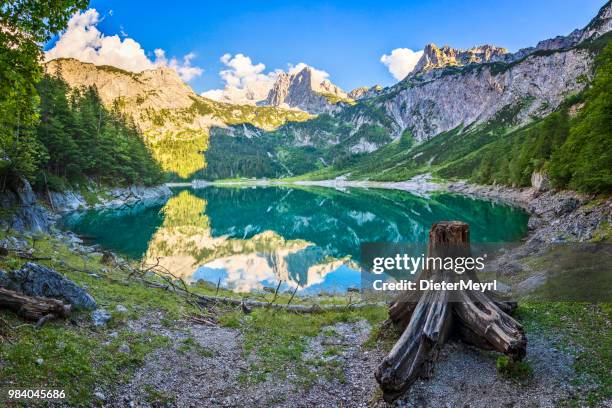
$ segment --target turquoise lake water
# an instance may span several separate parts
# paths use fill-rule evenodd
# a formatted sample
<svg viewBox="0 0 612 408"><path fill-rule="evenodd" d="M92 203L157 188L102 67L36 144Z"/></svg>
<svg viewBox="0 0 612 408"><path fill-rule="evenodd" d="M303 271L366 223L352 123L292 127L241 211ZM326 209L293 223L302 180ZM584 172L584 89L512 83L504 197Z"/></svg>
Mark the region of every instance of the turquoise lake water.
<svg viewBox="0 0 612 408"><path fill-rule="evenodd" d="M360 285L360 244L368 242L396 242L425 243L432 223L445 220L457 220L469 223L472 243L518 242L527 232L527 214L510 206L443 193L420 196L403 191L353 188L341 191L328 188L250 187L233 188L222 187L209 187L201 189L176 189L173 196L164 202L138 204L121 208L72 213L64 217L65 226L90 241L127 257L151 264L157 261L175 275L190 281L203 280L242 292L274 287L281 280L283 289L298 286L301 294L341 291Z"/></svg>

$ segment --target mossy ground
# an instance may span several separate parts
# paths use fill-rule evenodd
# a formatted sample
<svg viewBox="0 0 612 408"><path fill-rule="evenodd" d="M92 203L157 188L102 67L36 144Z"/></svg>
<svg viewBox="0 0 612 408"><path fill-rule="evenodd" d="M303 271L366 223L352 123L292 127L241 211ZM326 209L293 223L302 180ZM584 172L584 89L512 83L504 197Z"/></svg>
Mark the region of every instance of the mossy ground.
<svg viewBox="0 0 612 408"><path fill-rule="evenodd" d="M74 253L60 241L46 236L29 239L36 257L48 258L35 261L52 267L89 291L101 307L111 311L112 319L106 327L99 328L92 325L88 312L74 312L70 320L51 321L38 330L30 322L25 322L11 312L0 311L2 340L0 351L0 387L64 389L68 403L74 406L90 406L95 403L94 390L104 390L127 379L148 353L167 344L168 338L152 332L135 333L127 328L126 322L152 311L160 311L171 322L190 312L195 312L194 307L186 303L174 294L158 289L148 288L138 283L127 281L121 273L101 264L99 255L89 256ZM9 253L8 257L0 258L0 268L7 270L18 268L27 261ZM120 304L128 308L128 313L117 313L115 307ZM129 346L129 352L120 352L120 346Z"/></svg>
<svg viewBox="0 0 612 408"><path fill-rule="evenodd" d="M365 319L372 325L380 324L387 316L385 306L374 306L356 311L330 312L297 316L296 314L283 311L255 310L251 314L245 315L238 311L227 313L221 319L221 324L227 327L239 328L244 336L244 351L247 356L252 355L256 356L252 361L249 371L243 380L250 382L259 382L264 381L271 375L284 379L288 372L296 373L299 382L306 385L313 381L311 368L315 366L323 368L325 372L335 371L333 367L334 363L321 360L304 360L303 355L307 348L309 338L313 338L323 330L330 331L328 327L341 322L355 322ZM341 350L330 347L324 352L330 355Z"/></svg>
<svg viewBox="0 0 612 408"><path fill-rule="evenodd" d="M612 398L612 337L611 332L612 310L612 303L547 302L531 301L519 305L517 315L524 325L527 332L539 332L560 340L560 346L575 357L574 368L576 375L573 380L575 386L585 386L588 390L584 399L587 404L594 407L599 406L601 402ZM580 406L582 401L577 397L564 403L568 406Z"/></svg>
<svg viewBox="0 0 612 408"><path fill-rule="evenodd" d="M148 287L127 279L125 273L102 264L100 254L85 255L74 253L60 240L46 235L28 239L35 256L49 259L36 261L52 267L88 290L93 295L100 306L112 312L112 318L107 326L93 327L88 312L76 312L71 320L51 321L39 330L10 312L0 311L0 332L5 339L0 344L0 387L41 388L60 388L66 391L68 403L74 406L94 406L100 404L93 393L98 389L106 392L118 384L126 382L149 354L173 341L159 333L132 331L126 323L158 312L163 325L180 329L182 319L189 315L206 313L172 292ZM221 325L236 329L242 333L243 351L250 366L240 379L248 384L255 384L273 378L284 379L289 371L297 386L308 387L318 379L326 377L343 380L342 367L332 357L342 352L341 346L326 347L321 358L303 359L309 340L320 334L334 337L332 325L366 319L373 329L363 347L389 350L397 336L380 335L387 308L379 306L360 310L301 315L280 311L258 309L247 315L235 309L219 309L215 311ZM520 304L517 314L528 332L561 337L567 353L575 355L576 385L589 384L585 401L593 407L611 396L610 366L612 346L610 332L611 305L528 301ZM195 352L209 358L212 351L187 337L175 346L179 352ZM346 304L347 298L323 296L315 299L295 297L291 303L311 303ZM198 284L191 287L195 293L240 296L207 284ZM18 269L26 261L11 254L0 259L0 269ZM292 296L288 293L279 293L275 301L286 304ZM169 396L150 392L151 401L165 401ZM274 293L258 294L259 299L272 300ZM128 308L126 313L118 313L115 307L120 304ZM578 400L566 402L571 406L580 404ZM518 370L521 378L526 370ZM124 352L126 344L130 352Z"/></svg>
<svg viewBox="0 0 612 408"><path fill-rule="evenodd" d="M82 254L73 252L62 240L45 235L27 238L35 257L43 259L35 261L53 268L84 288L96 299L98 306L111 312L112 318L106 326L96 327L91 323L90 312L74 312L70 320L51 321L38 330L11 312L0 310L0 345L0 387L65 389L68 403L74 406L94 406L101 403L94 395L95 390L107 391L120 383L126 382L148 354L161 347L167 347L171 340L157 332L135 332L127 326L128 321L158 313L164 327L179 327L183 318L189 315L207 313L175 293L160 289L148 287L136 281L128 280L124 272L101 263L101 254ZM295 314L279 311L256 310L248 316L229 308L216 310L222 325L238 328L245 333L245 353L254 353L262 357L247 375L250 381L266 373L283 371L285 367L292 366L306 378L310 374L299 362L307 338L317 334L321 328L338 321L354 321L364 317L374 322L383 319L385 310L381 307L359 312L351 311L300 316ZM274 302L298 304L347 304L347 298L326 296L308 299L297 296L291 299L291 293L278 293ZM224 296L241 296L205 283L191 286L194 293ZM209 358L211 351L186 337L178 346L179 351L187 352L192 350ZM0 269L11 270L20 268L27 261L12 253L0 259ZM270 301L276 296L272 293L257 295L257 300ZM127 312L116 312L116 305L126 306ZM157 401L165 397L152 393L150 398ZM126 344L130 352L120 351Z"/></svg>

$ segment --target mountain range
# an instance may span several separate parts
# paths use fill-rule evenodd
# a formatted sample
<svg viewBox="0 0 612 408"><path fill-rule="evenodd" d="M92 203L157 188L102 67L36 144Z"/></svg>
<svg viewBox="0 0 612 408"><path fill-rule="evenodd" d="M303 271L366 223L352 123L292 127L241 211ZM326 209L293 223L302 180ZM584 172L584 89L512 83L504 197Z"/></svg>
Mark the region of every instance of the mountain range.
<svg viewBox="0 0 612 408"><path fill-rule="evenodd" d="M609 42L612 23L612 8L609 1L588 25L567 35L541 41L535 46L512 53L501 47L484 45L465 50L429 44L412 72L392 87L362 87L347 93L326 79L318 81L309 66L294 74L280 73L266 99L254 106L229 104L210 100L196 94L172 70L165 68L133 73L107 66L98 66L69 59L53 60L45 64L46 73L61 75L71 87L95 85L104 103L126 112L142 130L146 141L165 170L180 178L281 177L305 174L318 178L333 177L395 179L429 171L437 171L476 151L512 129L532 124L549 116L565 105L572 96L581 93L594 78L596 57ZM368 165L374 159L385 166L375 169Z"/></svg>
<svg viewBox="0 0 612 408"><path fill-rule="evenodd" d="M266 106L236 105L215 101L200 96L184 83L173 69L162 67L137 73L130 72L111 66L98 66L73 59L57 59L45 63L44 68L47 74L61 76L72 88L95 86L103 102L107 107L119 109L130 117L143 133L146 142L151 148L155 157L162 165L163 169L181 178L188 178L206 166L205 158L202 152L207 149L209 130L213 127L223 127L247 123L251 124L262 130L271 130L289 121L300 121L310 119L311 115L302 111Z"/></svg>

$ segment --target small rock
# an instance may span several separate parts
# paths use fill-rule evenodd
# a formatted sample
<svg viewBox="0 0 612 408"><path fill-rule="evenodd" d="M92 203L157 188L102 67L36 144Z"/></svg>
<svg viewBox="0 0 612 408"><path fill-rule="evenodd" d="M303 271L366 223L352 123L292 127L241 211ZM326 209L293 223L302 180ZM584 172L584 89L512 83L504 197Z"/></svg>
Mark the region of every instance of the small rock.
<svg viewBox="0 0 612 408"><path fill-rule="evenodd" d="M45 362L44 361L42 358L38 358L35 360L36 364L41 365Z"/></svg>
<svg viewBox="0 0 612 408"><path fill-rule="evenodd" d="M541 217L534 215L529 218L528 223L528 228L531 230L535 230L539 228L543 225L544 225L544 221Z"/></svg>
<svg viewBox="0 0 612 408"><path fill-rule="evenodd" d="M531 183L535 190L539 192L544 192L549 190L551 186L550 184L550 180L548 176L545 172L539 172L533 171L531 179Z"/></svg>
<svg viewBox="0 0 612 408"><path fill-rule="evenodd" d="M509 285L502 283L504 282L497 281L497 290L498 292L506 294L510 294L512 290L512 289Z"/></svg>
<svg viewBox="0 0 612 408"><path fill-rule="evenodd" d="M126 343L122 343L118 349L119 352L122 353L128 354L131 351L129 345Z"/></svg>
<svg viewBox="0 0 612 408"><path fill-rule="evenodd" d="M101 262L102 264L107 265L115 265L117 262L116 256L111 252L109 251L104 251L102 255Z"/></svg>
<svg viewBox="0 0 612 408"><path fill-rule="evenodd" d="M110 313L103 309L96 309L92 314L92 320L94 325L97 326L102 326L106 324L111 318L111 317Z"/></svg>
<svg viewBox="0 0 612 408"><path fill-rule="evenodd" d="M106 400L106 397L104 393L100 391L95 391L94 394L99 400L104 401Z"/></svg>
<svg viewBox="0 0 612 408"><path fill-rule="evenodd" d="M1 270L0 271L0 287L3 287L11 289L13 287L13 283L10 278L5 271Z"/></svg>
<svg viewBox="0 0 612 408"><path fill-rule="evenodd" d="M574 198L571 197L563 199L556 207L555 210L555 214L559 216L560 215L564 215L569 213L575 210L580 204L578 200Z"/></svg>
<svg viewBox="0 0 612 408"><path fill-rule="evenodd" d="M118 304L115 309L116 309L117 312L122 313L127 313L128 311L128 309L124 306L120 304Z"/></svg>

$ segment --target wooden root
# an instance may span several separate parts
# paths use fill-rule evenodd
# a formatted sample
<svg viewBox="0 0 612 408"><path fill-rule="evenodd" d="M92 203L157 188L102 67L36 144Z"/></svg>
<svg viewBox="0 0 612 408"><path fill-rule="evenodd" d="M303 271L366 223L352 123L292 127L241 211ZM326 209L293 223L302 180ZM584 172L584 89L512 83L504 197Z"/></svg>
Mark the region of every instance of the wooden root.
<svg viewBox="0 0 612 408"><path fill-rule="evenodd" d="M448 291L426 291L414 309L408 326L390 352L383 360L375 372L375 377L381 386L385 401L392 401L396 399L421 375L428 375L439 349L446 338L451 321L450 306L448 302Z"/></svg>
<svg viewBox="0 0 612 408"><path fill-rule="evenodd" d="M526 350L526 338L522 326L513 318L503 311L482 292L470 291L460 293L462 299L454 304L453 310L455 315L462 324L471 330L474 334L483 339L488 343L496 350L517 359L521 359L525 356Z"/></svg>

